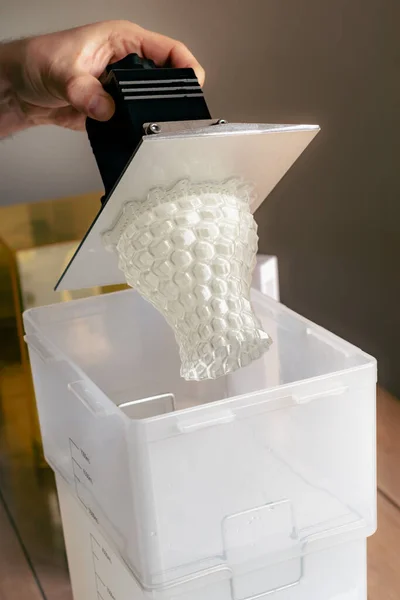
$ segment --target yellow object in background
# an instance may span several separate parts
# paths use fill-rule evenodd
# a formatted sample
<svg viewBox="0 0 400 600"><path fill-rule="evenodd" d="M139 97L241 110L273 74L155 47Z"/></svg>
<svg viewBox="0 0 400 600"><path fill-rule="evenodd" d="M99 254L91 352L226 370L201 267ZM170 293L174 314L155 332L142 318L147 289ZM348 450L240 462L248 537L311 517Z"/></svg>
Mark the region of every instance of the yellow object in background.
<svg viewBox="0 0 400 600"><path fill-rule="evenodd" d="M126 286L98 287L87 290L70 292L54 292L54 286L100 208L100 193L95 193L75 197L29 204L22 204L0 208L0 449L4 456L20 457L25 456L33 460L36 466L45 466L27 349L23 339L22 312L28 308L100 294L120 289Z"/></svg>

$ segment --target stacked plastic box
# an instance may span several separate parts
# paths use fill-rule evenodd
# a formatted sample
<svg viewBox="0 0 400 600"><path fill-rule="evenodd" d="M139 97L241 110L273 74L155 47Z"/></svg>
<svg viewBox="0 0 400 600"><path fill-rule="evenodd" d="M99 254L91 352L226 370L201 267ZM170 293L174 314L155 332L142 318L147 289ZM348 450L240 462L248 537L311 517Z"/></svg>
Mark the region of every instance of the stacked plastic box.
<svg viewBox="0 0 400 600"><path fill-rule="evenodd" d="M366 540L376 527L375 410L376 365L374 359L258 292L252 292L254 308L275 344L262 359L222 379L200 383L186 382L179 377L179 357L173 334L160 315L132 290L28 311L24 316L46 456L57 474L75 600L148 600L251 600L268 597L278 600L366 600Z"/></svg>

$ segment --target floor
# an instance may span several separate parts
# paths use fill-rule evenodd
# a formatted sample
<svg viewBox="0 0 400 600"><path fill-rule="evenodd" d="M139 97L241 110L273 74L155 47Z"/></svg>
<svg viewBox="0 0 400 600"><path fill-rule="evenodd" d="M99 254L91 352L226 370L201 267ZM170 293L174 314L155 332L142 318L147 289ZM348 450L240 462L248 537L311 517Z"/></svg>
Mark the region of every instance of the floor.
<svg viewBox="0 0 400 600"><path fill-rule="evenodd" d="M52 475L47 469L36 471L27 462L19 463L16 470L6 463L0 445L0 456L3 460L0 464L0 600L72 600L60 520ZM369 600L398 600L400 596L400 570L399 566L400 534L400 470L398 466L400 459L400 402L384 391L378 390L378 498L379 526L378 533L370 539L368 551L369 569Z"/></svg>
<svg viewBox="0 0 400 600"><path fill-rule="evenodd" d="M400 571L399 567L400 531L400 401L383 390L378 390L378 415L378 531L369 541L369 581L368 594L369 600L398 600L400 596Z"/></svg>

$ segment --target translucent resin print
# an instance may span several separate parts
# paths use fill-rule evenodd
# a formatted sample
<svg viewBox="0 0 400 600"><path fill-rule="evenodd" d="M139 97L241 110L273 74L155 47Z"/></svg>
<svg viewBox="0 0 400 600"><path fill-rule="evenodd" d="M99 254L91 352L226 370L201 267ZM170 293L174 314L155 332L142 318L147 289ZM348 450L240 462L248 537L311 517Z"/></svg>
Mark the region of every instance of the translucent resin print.
<svg viewBox="0 0 400 600"><path fill-rule="evenodd" d="M119 268L123 271L127 282L160 311L174 331L181 357L181 376L187 380L213 379L227 374L259 358L270 347L271 339L262 329L250 303L250 289L258 245L257 226L250 210L252 187L234 179L221 184L193 184L186 180L178 182L172 189L157 188L150 191L145 199L127 203L113 229L104 234L104 242L107 248L118 252Z"/></svg>

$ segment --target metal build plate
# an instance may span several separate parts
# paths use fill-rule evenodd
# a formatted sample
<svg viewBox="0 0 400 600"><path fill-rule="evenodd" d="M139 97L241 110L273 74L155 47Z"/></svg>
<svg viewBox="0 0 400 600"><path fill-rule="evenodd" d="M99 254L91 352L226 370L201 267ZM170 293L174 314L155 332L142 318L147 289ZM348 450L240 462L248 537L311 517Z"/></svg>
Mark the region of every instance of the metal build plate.
<svg viewBox="0 0 400 600"><path fill-rule="evenodd" d="M145 135L123 173L98 214L58 283L55 290L69 290L125 283L124 274L119 270L117 255L105 249L103 245L102 234L113 226L126 202L143 199L152 188L159 186L170 187L182 179L188 179L193 182L222 182L233 177L238 177L255 185L257 200L251 208L254 212L280 180L318 132L320 127L311 125L290 125L222 124L199 129Z"/></svg>

